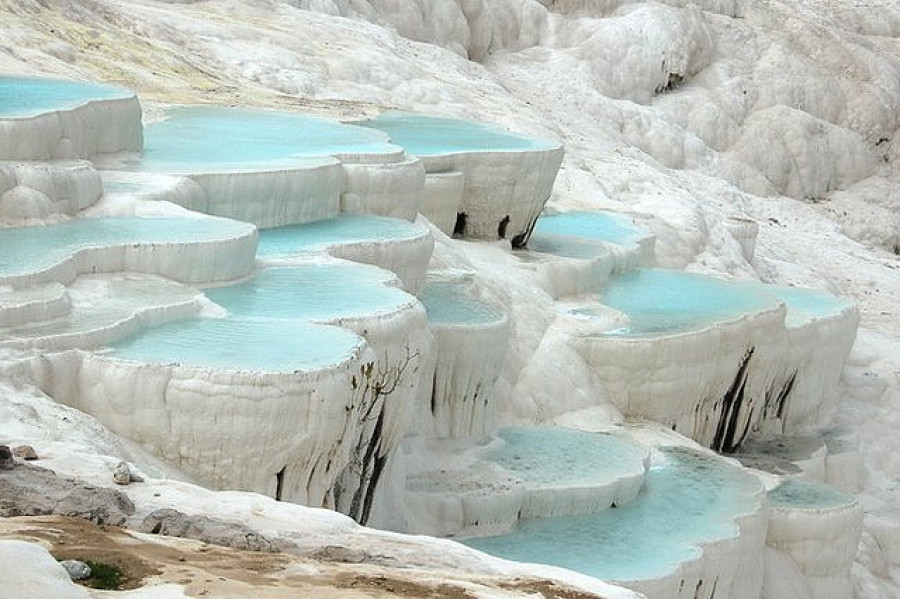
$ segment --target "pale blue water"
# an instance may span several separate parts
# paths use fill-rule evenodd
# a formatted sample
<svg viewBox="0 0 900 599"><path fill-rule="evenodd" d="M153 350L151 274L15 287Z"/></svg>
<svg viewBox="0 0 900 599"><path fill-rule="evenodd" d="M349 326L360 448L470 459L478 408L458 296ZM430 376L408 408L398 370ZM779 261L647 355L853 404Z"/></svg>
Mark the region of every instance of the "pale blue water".
<svg viewBox="0 0 900 599"><path fill-rule="evenodd" d="M353 123L386 132L393 143L403 147L409 154L423 156L478 151L531 150L552 148L560 145L554 141L527 137L508 132L498 127L473 121L458 119L394 112L389 112L370 120Z"/></svg>
<svg viewBox="0 0 900 599"><path fill-rule="evenodd" d="M755 478L719 460L687 450L672 449L665 451L670 461L666 465L651 468L644 487L637 498L623 506L589 515L523 521L514 532L502 536L466 539L461 541L474 548L507 559L560 566L602 579L613 581L641 580L663 576L673 571L679 563L699 555L698 543L732 537L737 534L736 516L752 511L758 503L755 494L760 485Z"/></svg>
<svg viewBox="0 0 900 599"><path fill-rule="evenodd" d="M248 318L278 318L323 321L343 317L373 314L392 311L413 301L413 298L397 287L387 286L385 282L393 279L393 275L375 267L352 264L340 265L306 265L294 267L267 268L260 271L251 280L231 286L207 289L205 293L212 300L236 315Z"/></svg>
<svg viewBox="0 0 900 599"><path fill-rule="evenodd" d="M173 109L168 119L145 126L143 156L127 165L128 169L177 173L239 168L245 166L266 166L274 168L290 165L322 163L324 158L337 154L351 153L380 154L396 152L400 149L388 143L386 134L367 128L350 126L332 120L295 113L208 106L190 106Z"/></svg>
<svg viewBox="0 0 900 599"><path fill-rule="evenodd" d="M809 509L820 509L831 508L848 505L854 501L853 497L834 488L817 482L794 478L789 478L767 493L770 504L774 507Z"/></svg>
<svg viewBox="0 0 900 599"><path fill-rule="evenodd" d="M583 259L591 259L607 255L610 251L600 243L578 238L543 234L539 235L535 234L529 240L527 246L532 251L549 254L566 258Z"/></svg>
<svg viewBox="0 0 900 599"><path fill-rule="evenodd" d="M534 230L534 236L542 236L547 235L579 238L606 242L623 245L636 243L649 234L633 223L631 219L619 214L608 212L568 212L549 215L543 215L537 220Z"/></svg>
<svg viewBox="0 0 900 599"><path fill-rule="evenodd" d="M784 302L787 308L786 322L789 326L801 324L812 318L835 315L852 306L852 302L820 290L795 287L767 286L766 289Z"/></svg>
<svg viewBox="0 0 900 599"><path fill-rule="evenodd" d="M423 288L421 300L426 309L429 321L436 324L485 324L499 321L503 318L504 314L499 308L485 302L470 297L466 292L466 284L450 282L429 282Z"/></svg>
<svg viewBox="0 0 900 599"><path fill-rule="evenodd" d="M260 232L260 241L258 255L262 258L271 258L284 257L316 251L329 246L347 243L396 239L409 239L421 236L425 230L422 226L404 220L372 216L349 216L345 215L337 218L296 225L267 229Z"/></svg>
<svg viewBox="0 0 900 599"><path fill-rule="evenodd" d="M696 330L716 322L733 319L743 315L773 308L779 304L777 298L766 290L765 286L753 283L726 281L706 276L679 271L658 269L640 269L612 277L597 297L600 302L627 314L630 319L629 327L609 333L627 336L645 336L655 334Z"/></svg>
<svg viewBox="0 0 900 599"><path fill-rule="evenodd" d="M494 462L532 486L566 487L600 482L616 478L617 473L641 467L646 452L635 444L607 434L587 432L564 428L544 427L510 428L501 429L497 434L505 443L485 456L485 461Z"/></svg>
<svg viewBox="0 0 900 599"><path fill-rule="evenodd" d="M93 218L79 219L53 225L11 228L0 228L0 276L24 274L41 270L56 263L80 249L121 244L212 241L247 234L253 230L252 225L226 219L208 218L201 219L169 217L153 218L126 217L122 218Z"/></svg>
<svg viewBox="0 0 900 599"><path fill-rule="evenodd" d="M71 109L92 100L126 98L135 95L129 90L109 85L50 79L13 77L0 76L0 117L26 117L61 109Z"/></svg>
<svg viewBox="0 0 900 599"><path fill-rule="evenodd" d="M143 362L214 368L276 372L319 369L338 363L352 356L361 338L345 329L282 319L250 319L228 317L220 319L209 318L168 323L160 327L148 330L115 344L110 354L115 357Z"/></svg>

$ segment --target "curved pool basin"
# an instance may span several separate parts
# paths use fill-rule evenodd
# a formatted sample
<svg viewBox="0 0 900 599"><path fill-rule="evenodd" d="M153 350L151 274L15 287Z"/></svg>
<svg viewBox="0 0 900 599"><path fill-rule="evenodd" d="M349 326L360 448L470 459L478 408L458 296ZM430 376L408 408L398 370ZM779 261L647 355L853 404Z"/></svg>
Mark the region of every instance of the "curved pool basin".
<svg viewBox="0 0 900 599"><path fill-rule="evenodd" d="M506 131L500 127L469 120L396 112L388 112L370 120L355 122L353 124L385 132L390 138L391 142L404 148L408 153L418 156L427 156L471 152L540 150L558 147L559 143L555 141L528 137Z"/></svg>
<svg viewBox="0 0 900 599"><path fill-rule="evenodd" d="M127 98L135 96L131 90L110 85L66 80L20 77L0 76L0 118L26 118L49 112L74 108L94 100L101 100Z"/></svg>

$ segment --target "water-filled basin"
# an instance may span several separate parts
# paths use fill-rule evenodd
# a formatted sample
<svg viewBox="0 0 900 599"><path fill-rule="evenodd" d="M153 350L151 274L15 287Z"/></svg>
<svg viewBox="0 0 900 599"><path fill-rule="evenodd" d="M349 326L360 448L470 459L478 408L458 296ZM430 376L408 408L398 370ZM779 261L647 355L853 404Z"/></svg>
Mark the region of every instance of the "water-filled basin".
<svg viewBox="0 0 900 599"><path fill-rule="evenodd" d="M270 318L302 319L312 321L327 321L339 318L390 312L412 303L416 300L397 287L387 284L395 279L392 273L367 265L341 263L269 268L261 270L251 279L236 285L207 289L206 295L231 313L246 318Z"/></svg>
<svg viewBox="0 0 900 599"><path fill-rule="evenodd" d="M776 487L768 492L768 498L771 505L776 508L799 509L826 509L849 505L855 502L855 498L839 490L821 483L797 478L787 478Z"/></svg>
<svg viewBox="0 0 900 599"><path fill-rule="evenodd" d="M629 325L609 333L626 336L643 336L697 330L718 322L735 319L741 316L776 308L780 301L762 285L756 283L727 281L711 277L679 271L658 269L639 269L612 277L598 295L598 301L627 315L630 320Z"/></svg>
<svg viewBox="0 0 900 599"><path fill-rule="evenodd" d="M426 230L420 225L399 219L371 216L356 216L344 215L337 218L318 221L310 223L267 229L260 232L260 240L258 254L260 258L280 258L320 251L335 245L369 242L388 241L398 239L412 239L422 236Z"/></svg>
<svg viewBox="0 0 900 599"><path fill-rule="evenodd" d="M472 547L500 557L520 561L560 566L605 580L616 581L643 580L665 576L677 568L678 564L698 556L702 542L734 537L738 531L736 517L753 512L758 504L757 491L760 485L754 477L718 459L688 450L666 449L667 463L649 470L644 488L634 500L620 507L586 515L523 521L513 533L499 536L467 539L462 542Z"/></svg>
<svg viewBox="0 0 900 599"><path fill-rule="evenodd" d="M429 321L434 324L443 325L472 325L493 323L501 321L504 317L503 311L491 304L471 297L466 291L467 283L448 281L431 281L424 286L421 299L426 309Z"/></svg>
<svg viewBox="0 0 900 599"><path fill-rule="evenodd" d="M108 355L123 359L142 362L243 371L282 372L319 369L340 363L352 357L363 340L350 331L341 328L280 319L249 319L234 317L220 318L206 318L169 323L157 328L145 331L115 344Z"/></svg>
<svg viewBox="0 0 900 599"><path fill-rule="evenodd" d="M59 110L74 108L93 100L128 98L134 96L133 92L127 89L109 85L62 80L20 77L8 77L0 76L0 118L22 118Z"/></svg>
<svg viewBox="0 0 900 599"><path fill-rule="evenodd" d="M505 442L485 456L485 461L497 464L523 481L531 487L564 487L597 484L616 479L623 470L640 469L646 454L645 450L634 444L609 434L587 432L558 427L543 426L501 429L496 435Z"/></svg>
<svg viewBox="0 0 900 599"><path fill-rule="evenodd" d="M537 236L572 237L621 245L634 244L650 235L626 216L609 212L583 212L579 211L546 215L542 215L536 222L532 239Z"/></svg>
<svg viewBox="0 0 900 599"><path fill-rule="evenodd" d="M123 166L131 170L173 173L196 173L226 171L251 167L271 169L301 165L311 166L332 162L331 156L345 154L395 154L401 149L390 144L383 133L368 128L351 126L333 120L296 113L208 106L186 106L173 109L166 119L144 126L144 155Z"/></svg>
<svg viewBox="0 0 900 599"><path fill-rule="evenodd" d="M558 147L558 142L535 138L531 138L506 131L498 127L468 120L394 112L387 112L374 119L353 123L361 126L379 130L387 133L393 143L403 147L410 154L420 156L439 155L468 152L491 151L515 151L549 149Z"/></svg>
<svg viewBox="0 0 900 599"><path fill-rule="evenodd" d="M253 225L220 218L136 217L104 217L79 219L51 225L0 229L0 276L20 275L41 271L61 261L79 250L90 248L127 244L176 243L191 243L228 239L252 233Z"/></svg>

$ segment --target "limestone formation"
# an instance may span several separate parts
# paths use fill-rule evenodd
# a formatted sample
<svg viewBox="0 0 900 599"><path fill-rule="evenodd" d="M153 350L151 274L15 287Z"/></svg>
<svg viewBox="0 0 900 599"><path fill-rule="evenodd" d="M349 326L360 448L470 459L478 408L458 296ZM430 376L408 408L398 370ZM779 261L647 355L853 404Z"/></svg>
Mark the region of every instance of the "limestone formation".
<svg viewBox="0 0 900 599"><path fill-rule="evenodd" d="M276 552L280 549L269 539L244 525L220 521L204 516L191 516L174 509L159 509L150 513L142 522L137 529L142 532L175 537L195 539L210 544L251 551L268 552Z"/></svg>
<svg viewBox="0 0 900 599"><path fill-rule="evenodd" d="M73 478L58 476L51 470L20 463L14 470L4 472L0 477L0 517L47 515L53 514L81 518L99 524L122 525L135 510L134 505L126 495L114 490L87 484Z"/></svg>

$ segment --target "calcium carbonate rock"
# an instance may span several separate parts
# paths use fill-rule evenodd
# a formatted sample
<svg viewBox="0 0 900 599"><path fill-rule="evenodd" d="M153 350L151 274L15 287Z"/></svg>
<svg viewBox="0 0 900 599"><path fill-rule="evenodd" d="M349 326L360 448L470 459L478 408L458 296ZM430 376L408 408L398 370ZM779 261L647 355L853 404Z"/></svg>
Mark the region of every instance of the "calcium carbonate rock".
<svg viewBox="0 0 900 599"><path fill-rule="evenodd" d="M4 596L17 599L90 599L90 595L86 589L73 583L64 567L52 557L48 551L38 544L14 540L0 540L0 561L3 565L3 580L2 585Z"/></svg>
<svg viewBox="0 0 900 599"><path fill-rule="evenodd" d="M51 514L81 518L99 524L122 525L135 510L133 503L126 495L115 490L85 484L77 479L59 476L50 470L21 463L16 469L0 474L0 517L47 515Z"/></svg>
<svg viewBox="0 0 900 599"><path fill-rule="evenodd" d="M82 561L69 559L71 560L64 560L60 561L60 565L65 569L71 580L76 581L82 580L90 577L92 571L89 565Z"/></svg>
<svg viewBox="0 0 900 599"><path fill-rule="evenodd" d="M264 552L275 552L279 549L274 543L263 535L242 524L225 522L204 516L190 516L174 509L158 509L147 515L137 529L142 532L167 536L193 539L203 542L242 550Z"/></svg>
<svg viewBox="0 0 900 599"><path fill-rule="evenodd" d="M127 485L133 482L143 482L143 478L133 473L129 465L122 460L114 469L112 477L114 482L119 485Z"/></svg>

